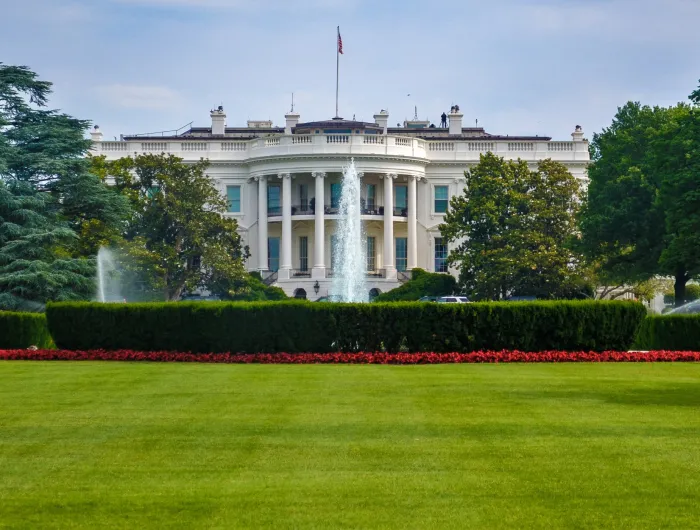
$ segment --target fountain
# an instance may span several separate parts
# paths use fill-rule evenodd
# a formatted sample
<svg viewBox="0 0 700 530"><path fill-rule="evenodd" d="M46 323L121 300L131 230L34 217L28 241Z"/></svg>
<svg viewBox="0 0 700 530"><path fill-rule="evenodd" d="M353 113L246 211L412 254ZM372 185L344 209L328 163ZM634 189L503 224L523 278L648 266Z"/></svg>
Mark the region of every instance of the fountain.
<svg viewBox="0 0 700 530"><path fill-rule="evenodd" d="M334 252L332 292L341 302L367 302L369 298L366 286L366 237L362 230L360 197L361 183L353 159L343 170L343 175L339 208L339 216L336 233L336 243Z"/></svg>
<svg viewBox="0 0 700 530"><path fill-rule="evenodd" d="M118 279L116 262L113 254L111 250L105 247L100 247L97 256L97 300L100 302L119 302L123 301L120 292L120 288Z"/></svg>

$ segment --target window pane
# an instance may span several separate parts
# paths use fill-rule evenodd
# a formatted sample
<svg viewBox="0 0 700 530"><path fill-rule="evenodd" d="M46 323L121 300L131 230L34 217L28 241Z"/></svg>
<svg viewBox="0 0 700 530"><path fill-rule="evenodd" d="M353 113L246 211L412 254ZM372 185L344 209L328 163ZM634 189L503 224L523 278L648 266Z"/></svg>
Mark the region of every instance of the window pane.
<svg viewBox="0 0 700 530"><path fill-rule="evenodd" d="M339 208L340 199L341 191L341 183L331 183L331 208Z"/></svg>
<svg viewBox="0 0 700 530"><path fill-rule="evenodd" d="M300 201L299 205L302 210L308 210L308 186L304 184L299 184L299 197Z"/></svg>
<svg viewBox="0 0 700 530"><path fill-rule="evenodd" d="M435 198L434 211L437 213L444 213L447 211L448 203L448 186L435 186Z"/></svg>
<svg viewBox="0 0 700 530"><path fill-rule="evenodd" d="M434 254L435 262L435 272L448 272L447 262L448 250L444 238L435 238L435 250L434 248L435 256Z"/></svg>
<svg viewBox="0 0 700 530"><path fill-rule="evenodd" d="M228 212L234 213L238 213L241 211L240 196L240 186L227 186Z"/></svg>
<svg viewBox="0 0 700 530"><path fill-rule="evenodd" d="M407 208L407 187L399 185L395 187L395 205L394 205L396 209L403 209Z"/></svg>
<svg viewBox="0 0 700 530"><path fill-rule="evenodd" d="M372 271L376 270L376 240L374 236L368 236L367 239L367 270Z"/></svg>
<svg viewBox="0 0 700 530"><path fill-rule="evenodd" d="M300 246L299 244L300 258L300 264L299 269L302 271L308 271L308 236L300 236L299 240Z"/></svg>
<svg viewBox="0 0 700 530"><path fill-rule="evenodd" d="M396 269L399 271L406 271L407 267L407 238L401 238L397 237L395 240Z"/></svg>
<svg viewBox="0 0 700 530"><path fill-rule="evenodd" d="M366 208L370 209L374 209L376 202L376 184L368 184L367 187Z"/></svg>
<svg viewBox="0 0 700 530"><path fill-rule="evenodd" d="M268 269L271 271L278 271L279 265L280 237L269 237L268 240Z"/></svg>
<svg viewBox="0 0 700 530"><path fill-rule="evenodd" d="M272 185L268 187L268 213L273 214L281 215L281 187L278 185Z"/></svg>

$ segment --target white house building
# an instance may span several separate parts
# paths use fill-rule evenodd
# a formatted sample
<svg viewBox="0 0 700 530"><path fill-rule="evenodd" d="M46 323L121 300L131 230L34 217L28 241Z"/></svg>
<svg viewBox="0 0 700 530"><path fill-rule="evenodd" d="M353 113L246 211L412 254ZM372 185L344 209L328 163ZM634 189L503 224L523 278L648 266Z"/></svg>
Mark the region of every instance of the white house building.
<svg viewBox="0 0 700 530"><path fill-rule="evenodd" d="M489 134L479 127L463 127L463 115L456 106L449 112L449 126L440 129L425 121L409 120L401 127L389 127L389 113L382 111L374 116L374 123L340 119L301 123L299 113L286 113L286 127L274 127L271 121L249 121L246 127L228 127L223 107L211 111L211 128L192 127L182 133L123 136L120 141L105 141L97 126L93 132L94 152L112 159L144 153L170 153L192 162L206 157L211 162L208 172L229 202L228 215L237 219L243 242L251 248L247 269L260 271L267 283L281 287L288 295L315 299L330 294L333 272L333 244L343 167L352 159L362 175L362 218L367 238L367 288L375 293L390 290L409 277L408 271L416 267L435 272L449 272L446 263L448 248L438 231L451 196L463 192L465 170L479 162L479 155L490 151L507 159L523 159L534 166L539 160L550 158L564 163L573 175L585 182L589 160L588 143L577 125L570 141L553 141L548 137L514 137Z"/></svg>

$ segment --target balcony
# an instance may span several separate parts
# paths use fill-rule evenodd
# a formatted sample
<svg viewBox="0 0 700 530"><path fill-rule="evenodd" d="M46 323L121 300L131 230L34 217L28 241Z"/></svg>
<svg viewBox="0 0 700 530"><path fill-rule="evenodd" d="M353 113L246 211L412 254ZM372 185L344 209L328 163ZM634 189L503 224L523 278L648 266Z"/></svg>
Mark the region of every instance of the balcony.
<svg viewBox="0 0 700 530"><path fill-rule="evenodd" d="M378 269L376 270L372 270L366 271L365 276L368 278L386 278L386 273L384 269ZM326 274L326 278L332 278L336 275L333 269L328 268L325 270Z"/></svg>
<svg viewBox="0 0 700 530"><path fill-rule="evenodd" d="M291 207L291 216L313 216L315 213L315 205L310 202L307 204L296 204ZM361 215L366 216L384 216L384 206L364 207L361 208ZM281 205L272 207L268 206L268 217L281 217L283 213ZM339 215L339 206L328 204L324 206L324 215ZM407 218L407 207L398 207L393 209L393 216Z"/></svg>

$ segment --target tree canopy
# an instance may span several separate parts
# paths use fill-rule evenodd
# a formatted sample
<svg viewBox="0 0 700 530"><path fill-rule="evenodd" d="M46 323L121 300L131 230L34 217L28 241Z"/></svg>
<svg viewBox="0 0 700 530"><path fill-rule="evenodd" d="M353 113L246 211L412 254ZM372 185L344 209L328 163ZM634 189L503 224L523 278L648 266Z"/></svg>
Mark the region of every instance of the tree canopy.
<svg viewBox="0 0 700 530"><path fill-rule="evenodd" d="M562 164L548 159L539 162L536 170L531 170L523 160L506 160L491 153L482 155L478 164L466 172L466 186L463 193L452 198L444 222L440 227L441 235L447 239L451 249L448 260L459 269L459 280L461 288L474 299L492 299L528 295L540 298L579 297L582 286L577 270L578 257L571 249L570 241L576 231L576 215L579 209L580 193L579 183Z"/></svg>

